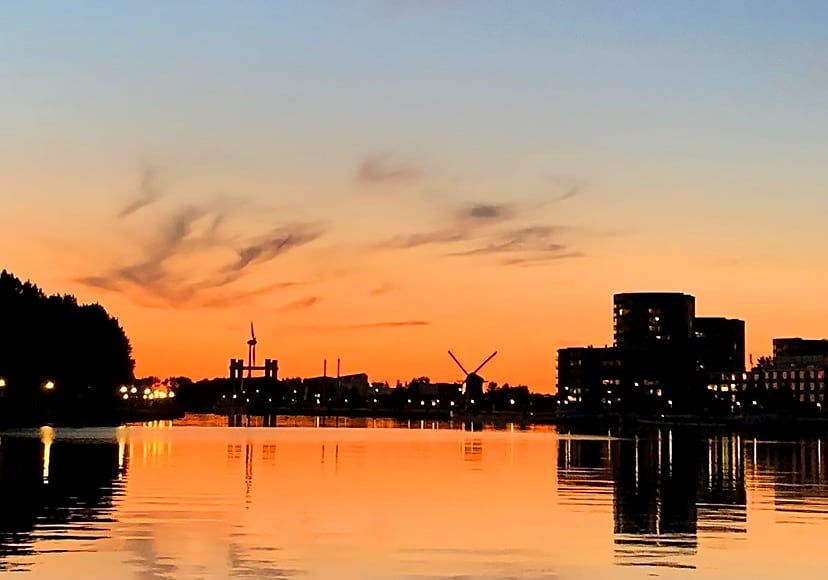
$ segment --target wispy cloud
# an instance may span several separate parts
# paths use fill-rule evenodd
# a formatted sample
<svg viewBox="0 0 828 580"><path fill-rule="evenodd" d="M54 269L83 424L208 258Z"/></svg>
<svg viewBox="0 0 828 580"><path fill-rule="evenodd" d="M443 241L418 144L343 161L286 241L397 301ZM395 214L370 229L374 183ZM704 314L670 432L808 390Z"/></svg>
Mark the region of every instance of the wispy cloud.
<svg viewBox="0 0 828 580"><path fill-rule="evenodd" d="M512 219L516 216L518 209L515 204L509 203L480 203L469 205L460 209L457 213L457 218L460 223L473 222L480 222L489 223L507 221Z"/></svg>
<svg viewBox="0 0 828 580"><path fill-rule="evenodd" d="M491 254L502 254L522 252L558 253L565 250L566 246L556 241L554 237L566 228L557 226L532 226L514 229L498 234L487 244L476 248L454 252L449 255L458 256L469 256Z"/></svg>
<svg viewBox="0 0 828 580"><path fill-rule="evenodd" d="M561 238L566 232L572 232L573 228L557 225L540 225L529 222L537 213L537 206L512 202L496 203L488 202L466 204L449 210L446 224L426 231L397 235L378 244L380 248L408 249L426 246L440 246L449 248L445 255L455 257L470 257L495 256L500 258L499 263L503 265L527 265L583 255L565 244ZM577 194L573 189L562 194L568 198Z"/></svg>
<svg viewBox="0 0 828 580"><path fill-rule="evenodd" d="M518 266L522 267L541 266L545 265L551 262L568 259L581 258L587 256L583 252L577 251L562 251L558 252L541 252L534 254L504 258L500 263L505 266Z"/></svg>
<svg viewBox="0 0 828 580"><path fill-rule="evenodd" d="M444 244L462 241L468 239L469 231L458 229L448 228L438 230L409 234L395 236L378 244L379 247L388 248L407 249L434 244Z"/></svg>
<svg viewBox="0 0 828 580"><path fill-rule="evenodd" d="M251 290L231 287L247 273L276 259L288 252L312 243L324 234L325 228L319 224L297 223L279 225L259 234L248 224L233 231L227 225L233 211L244 205L236 200L217 197L212 199L175 208L165 216L143 227L146 235L133 255L133 259L105 270L79 278L79 282L91 287L124 293L146 304L173 306L198 306L213 307L247 300L283 288L292 282L281 282ZM186 267L196 263L200 269L196 272L182 270L182 264ZM141 183L152 179L144 172Z"/></svg>
<svg viewBox="0 0 828 580"><path fill-rule="evenodd" d="M261 287L248 290L242 289L228 289L222 288L221 293L217 296L209 297L209 292L205 292L207 296L193 304L198 307L211 308L219 308L243 304L254 298L267 295L272 295L276 293L297 287L303 285L298 282L281 282Z"/></svg>
<svg viewBox="0 0 828 580"><path fill-rule="evenodd" d="M506 203L500 204L479 203L465 205L451 210L449 224L443 227L421 232L398 235L383 241L377 246L401 249L407 249L430 245L443 244L454 244L474 239L485 229L509 221L515 217L517 211L515 205Z"/></svg>
<svg viewBox="0 0 828 580"><path fill-rule="evenodd" d="M163 195L163 190L159 180L158 170L154 167L148 166L143 169L138 193L124 206L118 214L118 218L125 218L138 211L158 201Z"/></svg>
<svg viewBox="0 0 828 580"><path fill-rule="evenodd" d="M556 197L557 201L564 201L572 198L578 195L582 192L582 186L575 184L569 186L561 193Z"/></svg>
<svg viewBox="0 0 828 580"><path fill-rule="evenodd" d="M277 311L282 312L286 312L304 310L312 307L319 302L320 298L316 296L308 296L303 298L290 302L278 308Z"/></svg>
<svg viewBox="0 0 828 580"><path fill-rule="evenodd" d="M379 296L387 294L395 290L396 286L390 283L385 283L373 288L368 291L368 294L372 296Z"/></svg>
<svg viewBox="0 0 828 580"><path fill-rule="evenodd" d="M357 181L365 185L406 184L419 181L423 176L423 171L419 168L401 161L386 153L369 155L361 162L357 170L356 177Z"/></svg>
<svg viewBox="0 0 828 580"><path fill-rule="evenodd" d="M365 330L378 329L390 329L419 328L429 326L432 322L424 320L394 320L390 321L382 321L346 324L318 325L307 325L291 326L291 328L302 330L318 331L322 332L337 331Z"/></svg>
<svg viewBox="0 0 828 580"><path fill-rule="evenodd" d="M242 246L238 251L238 261L230 267L231 271L240 271L255 264L269 261L293 248L307 244L319 238L325 232L321 224L295 224L287 226L280 226L261 237Z"/></svg>
<svg viewBox="0 0 828 580"><path fill-rule="evenodd" d="M416 327L428 326L431 322L420 320L407 320L403 321L389 321L357 324L347 325L342 328L350 329L361 329L384 328Z"/></svg>

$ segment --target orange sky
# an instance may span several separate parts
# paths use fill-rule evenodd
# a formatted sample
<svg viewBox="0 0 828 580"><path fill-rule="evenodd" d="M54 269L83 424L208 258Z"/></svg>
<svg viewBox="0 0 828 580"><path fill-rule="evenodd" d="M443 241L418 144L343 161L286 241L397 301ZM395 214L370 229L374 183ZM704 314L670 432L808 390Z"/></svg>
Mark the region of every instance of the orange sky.
<svg viewBox="0 0 828 580"><path fill-rule="evenodd" d="M328 266L324 261L325 248L298 248L296 253L260 266L232 286L209 295L230 298L226 304L209 308L195 303L202 295L175 305L147 304L147 292L128 285L113 292L87 287L76 281L80 276L100 268L110 250L127 244L117 225L101 219L99 231L90 224L90 235L113 242L83 241L74 232L60 233L66 244L46 239L48 232L32 234L34 241L27 245L12 242L14 236L5 231L3 245L11 250L5 267L40 284L48 292L75 292L82 301L100 301L121 321L132 342L139 375L184 375L196 378L226 375L229 357L245 357L250 319L255 320L259 358L279 358L281 377L321 375L323 358L334 373L336 357L342 358L342 373L367 372L372 380L405 381L424 374L441 381L462 378L445 351L451 348L466 366L474 366L495 349L499 353L482 375L497 382L524 383L541 392L554 391L555 349L564 346L612 342L612 292L635 290L679 290L696 294L698 314L737 317L747 320L747 352L768 355L772 336L824 336L828 307L818 297L828 291L826 277L811 275L811 266L796 264L721 266L670 243L648 244L638 236L614 236L582 242L585 256L526 268L504 268L486 261L443 257L436 251L417 250L382 253L343 245L333 251L335 263ZM298 281L302 284L233 301L233 294L285 281ZM328 277L315 273L329 267L343 270Z"/></svg>
<svg viewBox="0 0 828 580"><path fill-rule="evenodd" d="M4 266L42 285L47 292L73 292L83 301L99 301L120 319L133 343L138 375L224 376L229 357L245 357L250 320L255 320L259 358L279 358L282 377L321 374L323 358L333 373L336 357L342 358L342 373L368 372L372 380L404 381L426 374L439 381L461 378L445 351L451 348L466 366L474 366L496 349L499 353L482 374L492 381L529 384L534 390L550 392L554 389L555 350L562 346L609 343L612 339L612 292L634 290L680 290L696 294L698 314L746 318L748 353L769 354L771 337L788 335L825 336L826 305L816 298L828 290L825 278L810 274L810 266L711 265L666 243L657 247L621 237L591 241L588 256L529 268L506 269L483 262L459 262L420 251L417 256L343 250L336 263L346 270L340 275L313 279L312 263L324 263L317 250L299 249L296 255L262 266L234 286L242 291L294 279L308 285L282 289L217 307L145 305L143 293L129 286L118 293L88 288L76 282L75 277L96 267L105 248L96 242L80 252L60 244L14 244L8 234L3 242L13 256ZM385 326L399 322L417 325Z"/></svg>

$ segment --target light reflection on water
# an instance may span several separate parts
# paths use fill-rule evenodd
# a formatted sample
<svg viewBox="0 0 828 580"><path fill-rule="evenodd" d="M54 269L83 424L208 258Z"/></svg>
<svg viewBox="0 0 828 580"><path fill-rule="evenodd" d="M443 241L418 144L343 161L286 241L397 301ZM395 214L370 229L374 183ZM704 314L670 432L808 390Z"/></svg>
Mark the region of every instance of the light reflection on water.
<svg viewBox="0 0 828 580"><path fill-rule="evenodd" d="M552 428L490 430L426 421L406 422L302 418L253 419L254 427L228 428L226 419L194 415L176 425L166 422L112 429L33 429L0 435L0 570L26 570L41 578L140 578L620 578L644 576L726 578L824 577L823 546L828 536L828 481L824 457L826 441L766 442L735 436L700 436L665 429L629 439L560 435Z"/></svg>

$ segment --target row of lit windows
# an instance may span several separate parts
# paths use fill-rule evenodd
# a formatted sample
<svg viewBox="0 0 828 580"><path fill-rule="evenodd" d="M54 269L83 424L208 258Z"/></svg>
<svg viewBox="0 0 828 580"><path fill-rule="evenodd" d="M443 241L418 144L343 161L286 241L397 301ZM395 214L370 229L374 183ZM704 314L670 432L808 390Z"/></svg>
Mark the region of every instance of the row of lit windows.
<svg viewBox="0 0 828 580"><path fill-rule="evenodd" d="M808 378L812 379L819 378L824 378L824 370L808 369L810 370L788 371L768 371L764 373L765 379L769 378L776 379L781 375L782 380L790 378L792 379L797 378L803 379ZM754 378L758 380L759 376L754 374Z"/></svg>
<svg viewBox="0 0 828 580"><path fill-rule="evenodd" d="M815 390L824 391L825 389L825 383L823 382L817 383L811 382L809 383L796 383L788 384L782 383L782 389L797 391L817 391ZM780 390L780 384L775 382L770 384L771 389L776 390Z"/></svg>
<svg viewBox="0 0 828 580"><path fill-rule="evenodd" d="M739 380L745 381L749 378L747 373L736 374L732 373L728 374L729 373L725 373L720 375L721 379L719 380L731 381L731 382ZM754 379L758 380L758 375L754 375Z"/></svg>
<svg viewBox="0 0 828 580"><path fill-rule="evenodd" d="M784 383L774 382L768 383L768 387L774 390L779 390L781 385L782 389L797 391L803 391L807 390L812 391L823 391L825 388L825 382L802 382ZM729 383L719 384L713 383L708 385L708 390L725 392L730 391L746 390L748 385L745 383Z"/></svg>

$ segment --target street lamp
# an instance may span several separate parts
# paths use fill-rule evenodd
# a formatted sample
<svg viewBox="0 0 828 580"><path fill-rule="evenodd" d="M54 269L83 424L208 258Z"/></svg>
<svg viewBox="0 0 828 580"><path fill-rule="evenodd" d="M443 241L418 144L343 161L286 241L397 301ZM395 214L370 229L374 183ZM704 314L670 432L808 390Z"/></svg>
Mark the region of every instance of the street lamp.
<svg viewBox="0 0 828 580"><path fill-rule="evenodd" d="M52 391L55 387L55 382L51 380L47 380L43 385L43 388L47 391Z"/></svg>
<svg viewBox="0 0 828 580"><path fill-rule="evenodd" d="M4 378L0 378L0 388L5 388L7 385L6 381Z"/></svg>

